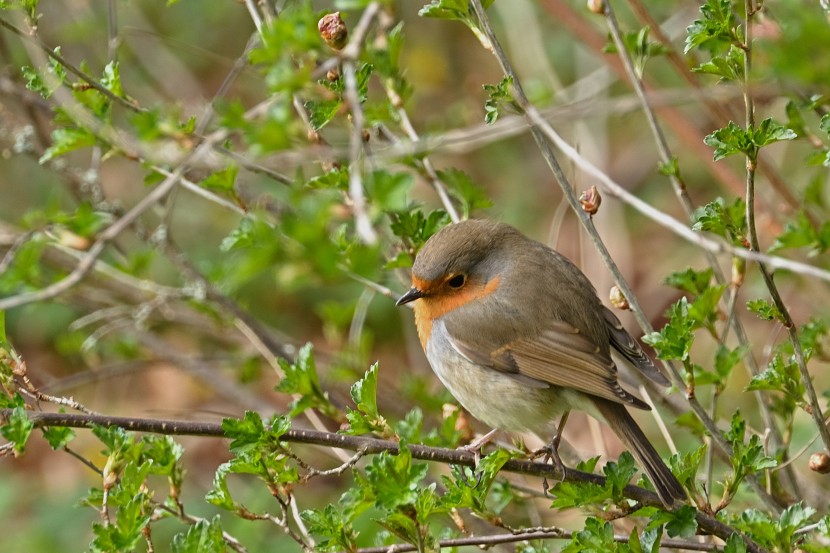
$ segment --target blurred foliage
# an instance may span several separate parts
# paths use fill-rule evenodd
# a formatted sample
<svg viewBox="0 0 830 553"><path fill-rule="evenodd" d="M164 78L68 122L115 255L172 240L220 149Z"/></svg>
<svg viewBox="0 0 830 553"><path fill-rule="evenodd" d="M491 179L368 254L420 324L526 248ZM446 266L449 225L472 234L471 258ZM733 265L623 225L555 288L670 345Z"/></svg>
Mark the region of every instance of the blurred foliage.
<svg viewBox="0 0 830 553"><path fill-rule="evenodd" d="M0 315L0 373L4 477L0 479L0 516L11 523L3 543L15 550L164 551L301 550L300 541L325 552L405 542L432 552L443 539L553 525L574 529L563 543L532 541L515 546L517 551L658 551L664 537L694 538L697 507L775 551L825 551L830 537L827 477L808 469L806 453L823 451L801 365L807 363L823 407L829 397L826 282L788 270L775 271L775 293L745 259L724 255L714 267L698 248L619 202L606 201L593 219L656 329L642 338L662 360L678 361L684 394L701 402L733 453L723 457L680 393L663 412L678 450L670 465L695 502L673 512L633 504L623 490L639 473L630 454L572 463L580 470L604 474L605 484L564 481L552 487L552 499L499 471L521 452L498 447L472 469L418 461L410 446L458 447L472 437L471 423L429 371L407 314L394 308L394 296L409 286L407 271L425 240L455 218L502 218L583 263L603 297L610 283L583 239L527 129L514 86L491 56L493 45L467 0L400 1L152 2L71 3L0 1L3 73L0 77L0 302L26 300ZM607 44L607 20L576 1L482 1L530 99L570 144L638 197L726 247L748 249L756 232L762 251L829 269L830 92L826 82L830 21L820 2L752 2L751 22L737 1L615 3L624 53ZM221 421L228 441L136 434L120 428L35 428L28 412L51 405L64 411ZM308 428L397 440L400 454L349 455L287 442L289 428ZM620 55L628 56L668 137L669 157L661 157L627 81L615 69ZM317 21L338 9L350 43L323 41ZM570 426L565 435L580 459L595 453L595 442ZM588 188L594 179L565 164L577 188ZM747 545L733 533L722 550L742 553ZM778 514L756 489L761 488L787 506ZM55 294L44 294L74 273L80 279ZM687 218L676 208L676 194L688 194ZM631 514L635 527L610 521Z"/></svg>

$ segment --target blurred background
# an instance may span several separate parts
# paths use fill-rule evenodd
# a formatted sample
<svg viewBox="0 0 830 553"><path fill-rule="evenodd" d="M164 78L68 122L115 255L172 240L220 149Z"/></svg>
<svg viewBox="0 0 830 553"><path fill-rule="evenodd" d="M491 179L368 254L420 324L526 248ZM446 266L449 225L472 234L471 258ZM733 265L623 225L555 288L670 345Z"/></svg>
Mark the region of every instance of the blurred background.
<svg viewBox="0 0 830 553"><path fill-rule="evenodd" d="M204 135L230 128L224 147L242 160L218 153L187 169L186 178L214 195L206 197L184 187L147 212L107 247L99 264L81 283L55 298L12 309L5 314L8 337L28 366L28 376L43 393L72 398L95 411L114 415L215 421L253 409L264 414L287 411L292 396L274 391L281 376L274 357L293 357L301 344L313 343L322 386L337 406L351 405L348 388L379 360L379 407L384 416L397 421L416 405L423 409L426 429L440 424L442 405L453 400L432 374L418 344L410 311L352 277L354 273L401 294L408 286L407 269L383 266L403 250L385 212L422 204L426 212L443 207L438 194L410 158L388 152L404 134L378 78L368 84L367 172L381 169L406 176L381 202L369 186L370 214L381 240L355 257L332 245L338 227L351 232L352 213L342 191L311 182L336 164L348 165L350 125L345 109L315 134L287 101L245 126L238 114L279 93L272 49L259 46L258 62L236 66L257 27L245 2L60 0L38 4L36 29L20 10L1 10L0 46L0 256L17 251L0 276L0 298L35 290L69 273L99 231L137 203L164 177L157 169L194 144L191 116ZM388 27L403 23L399 66L409 86L404 107L434 168L462 170L491 203L471 215L501 220L558 249L585 270L606 305L613 281L584 235L521 118L505 107L494 125L485 125L485 84L496 85L503 77L497 61L462 23L419 17L421 1L384 4ZM659 154L645 118L609 40L604 18L590 12L582 1L499 0L488 11L528 96L572 146L634 195L681 221L689 221L666 177L658 171ZM723 198L729 204L744 193L744 160L738 156L714 163L704 137L730 120L744 121L741 88L688 70L702 60L682 54L686 28L700 15L698 1L614 1L624 32L659 24L671 47L643 62L644 82L695 207ZM33 436L23 457L0 459L0 526L6 551L65 551L86 549L97 512L76 502L101 479L84 464ZM788 101L808 102L827 93L830 28L818 2L769 1L755 26L753 89L760 118L793 119ZM44 98L25 86L31 75L24 67L46 68L41 44L98 79L116 59L125 96L153 116L114 106L110 122L158 157L139 161L97 143L39 163L50 143L59 100ZM699 249L608 196L593 221L655 328L663 326L665 310L683 294L663 283L669 273L707 266ZM757 224L763 249L802 215L826 221L826 169L817 158L828 138L817 131L820 112L801 111L816 134L766 149L757 184ZM203 501L217 466L229 458L226 441L181 437L187 476L183 499L193 513L208 517L218 511ZM757 361L764 368L774 345L787 337L779 325L759 320L741 306L767 292L752 267L736 301ZM782 272L776 279L798 325L827 314L827 283ZM620 445L605 430L581 415L568 423L569 463L598 454L617 457ZM251 550L296 550L297 546L276 527L257 526L224 514L222 524ZM764 431L754 396L742 391L749 378L741 366L733 372L715 417L727 419L739 407L757 430ZM348 476L314 479L302 509L336 501L350 480ZM512 506L506 518L567 526L576 514L533 511L532 505ZM694 431L674 424L683 394L674 390L675 412L661 407L678 450L686 451L699 444ZM252 509L269 510L272 499L255 480L237 479L235 494ZM99 464L101 443L80 430L70 448ZM815 431L807 414L798 413L791 430L795 450L808 443ZM709 370L718 341L704 334L694 345L695 360ZM562 157L563 166L577 192L598 184ZM828 268L825 250L801 247L785 254ZM338 458L323 448L296 448L321 467L338 465ZM817 354L810 365L819 391L828 389L827 358ZM165 520L154 526L154 540L163 548L181 524ZM669 451L651 416L638 418L666 455ZM228 187L209 181L232 161L237 168ZM312 2L308 11L316 17L339 6L331 2ZM643 335L628 312L617 312L634 336ZM354 30L361 11L342 9L347 26ZM295 96L311 100L321 93L302 87ZM361 530L367 538L378 531L367 518ZM707 403L712 390L701 385L698 398ZM235 76L219 99L217 93L230 73ZM515 478L519 484L538 489L536 480ZM337 430L342 421L324 419L325 428ZM722 269L730 275L731 259L721 256ZM306 3L283 2L276 5L290 10ZM331 55L321 44L316 63ZM819 477L802 470L806 482Z"/></svg>

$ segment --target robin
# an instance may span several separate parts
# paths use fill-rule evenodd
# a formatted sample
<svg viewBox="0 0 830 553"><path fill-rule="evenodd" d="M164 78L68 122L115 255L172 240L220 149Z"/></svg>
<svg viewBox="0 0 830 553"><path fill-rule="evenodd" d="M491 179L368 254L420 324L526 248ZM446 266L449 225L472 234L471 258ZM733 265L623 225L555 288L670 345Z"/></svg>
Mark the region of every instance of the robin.
<svg viewBox="0 0 830 553"><path fill-rule="evenodd" d="M686 501L685 491L625 408L651 409L644 401L620 387L611 348L661 386L669 384L613 313L601 303L587 277L572 263L556 251L521 234L509 225L479 220L470 220L445 227L429 239L417 255L412 270L412 288L397 301L397 306L413 302L419 340L434 371L451 393L472 415L494 429L515 432L530 431L540 436L555 436L549 447L554 460L561 465L556 450L559 437L556 421L573 409L582 410L608 425L641 463L667 509Z"/></svg>

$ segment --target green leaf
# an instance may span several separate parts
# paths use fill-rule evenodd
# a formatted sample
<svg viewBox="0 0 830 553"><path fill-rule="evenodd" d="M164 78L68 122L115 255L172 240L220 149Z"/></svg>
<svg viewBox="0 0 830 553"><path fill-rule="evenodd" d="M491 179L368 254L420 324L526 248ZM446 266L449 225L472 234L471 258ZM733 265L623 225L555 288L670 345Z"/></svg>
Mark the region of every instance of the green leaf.
<svg viewBox="0 0 830 553"><path fill-rule="evenodd" d="M229 461L220 465L216 470L213 481L212 488L205 496L205 501L220 508L231 511L236 511L238 507L232 498L227 481L227 477L231 470L231 465Z"/></svg>
<svg viewBox="0 0 830 553"><path fill-rule="evenodd" d="M650 27L645 26L636 31L625 32L622 37L622 41L633 62L637 75L642 78L647 61L653 58L667 53L670 50L661 43L649 40ZM616 53L617 49L615 44L611 42L603 48L603 52L610 53Z"/></svg>
<svg viewBox="0 0 830 553"><path fill-rule="evenodd" d="M513 82L512 77L506 76L496 85L483 85L484 91L488 94L488 98L485 103L485 123L490 125L496 122L502 109L507 106L515 106L515 101L512 95L511 87Z"/></svg>
<svg viewBox="0 0 830 553"><path fill-rule="evenodd" d="M783 316L776 306L763 299L759 298L760 299L749 300L746 305L749 310L757 315L760 319L768 321L777 320L783 323Z"/></svg>
<svg viewBox="0 0 830 553"><path fill-rule="evenodd" d="M343 106L343 102L339 99L328 99L330 100L314 101L309 100L305 102L304 107L308 111L310 123L312 127L315 131L319 131L334 119Z"/></svg>
<svg viewBox="0 0 830 553"><path fill-rule="evenodd" d="M75 436L74 430L68 427L48 427L42 429L43 435L53 450L63 449Z"/></svg>
<svg viewBox="0 0 830 553"><path fill-rule="evenodd" d="M731 45L729 50L725 56L714 56L709 62L703 63L691 71L715 75L720 77L719 82L723 82L736 81L743 84L744 77L745 51L735 45Z"/></svg>
<svg viewBox="0 0 830 553"><path fill-rule="evenodd" d="M603 472L606 477L605 487L610 491L611 496L615 502L619 502L623 500L623 490L629 483L636 472L637 468L633 456L625 450L620 456L617 462L608 462L603 468Z"/></svg>
<svg viewBox="0 0 830 553"><path fill-rule="evenodd" d="M340 550L353 551L357 550L357 532L352 528L351 519L331 504L321 510L313 509L303 511L300 516L307 526L308 530L317 537L317 549L324 551L336 551Z"/></svg>
<svg viewBox="0 0 830 553"><path fill-rule="evenodd" d="M769 118L760 123L757 128L745 130L731 121L725 127L715 131L704 138L704 143L714 148L714 160L717 161L733 154L742 153L752 160L756 160L760 148L779 141L795 139L797 137L794 131L785 127Z"/></svg>
<svg viewBox="0 0 830 553"><path fill-rule="evenodd" d="M704 139L704 143L709 146L715 148L714 155L714 161L718 161L728 156L740 153L744 153L749 155L750 151L754 156L755 152L751 134L743 129L730 120L726 127L717 130L708 135Z"/></svg>
<svg viewBox="0 0 830 553"><path fill-rule="evenodd" d="M12 409L5 422L0 428L0 435L12 443L15 456L23 455L26 444L34 427L34 423L28 418L25 408L21 406L17 406Z"/></svg>
<svg viewBox="0 0 830 553"><path fill-rule="evenodd" d="M346 433L356 435L374 432L384 437L390 437L395 433L384 417L379 414L377 404L377 376L378 364L374 363L365 374L364 378L355 383L350 390L350 394L357 407L357 410L348 410L346 416L350 426Z"/></svg>
<svg viewBox="0 0 830 553"><path fill-rule="evenodd" d="M384 170L376 170L369 174L364 180L367 196L378 208L384 211L397 211L405 209L407 205L407 197L414 183L414 178L411 173L403 172L392 172Z"/></svg>
<svg viewBox="0 0 830 553"><path fill-rule="evenodd" d="M205 188L216 190L227 193L235 194L235 182L240 168L234 164L230 164L227 168L213 173L201 181L200 185Z"/></svg>
<svg viewBox="0 0 830 553"><path fill-rule="evenodd" d="M291 402L289 416L293 418L307 409L312 408L317 408L327 415L337 418L339 411L331 402L327 393L320 387L312 343L307 343L299 349L295 361L291 363L283 359L277 359L284 374L283 378L274 389L279 392L299 395Z"/></svg>
<svg viewBox="0 0 830 553"><path fill-rule="evenodd" d="M52 144L47 148L39 159L39 163L43 164L55 158L66 154L77 149L94 145L96 141L95 137L88 130L77 128L59 128L52 131Z"/></svg>
<svg viewBox="0 0 830 553"><path fill-rule="evenodd" d="M670 321L658 332L653 332L643 337L643 341L653 347L660 359L671 359L686 360L691 350L694 339L693 331L695 322L689 312L690 307L687 299L684 297L671 306L667 313Z"/></svg>
<svg viewBox="0 0 830 553"><path fill-rule="evenodd" d="M405 443L401 443L398 455L393 455L385 451L373 458L371 464L365 468L367 481L375 497L377 506L386 509L393 510L401 506L414 505L418 498L422 480L426 477L428 467L426 463L413 463L411 453Z"/></svg>
<svg viewBox="0 0 830 553"><path fill-rule="evenodd" d="M696 514L696 510L693 506L685 505L678 510L671 513L671 519L666 524L666 528L667 534L671 537L691 538L695 536L697 528Z"/></svg>
<svg viewBox="0 0 830 553"><path fill-rule="evenodd" d="M727 539L723 549L723 553L746 553L746 544L744 540L739 534L733 532Z"/></svg>
<svg viewBox="0 0 830 553"><path fill-rule="evenodd" d="M672 273L664 279L664 283L674 288L697 295L705 291L709 286L712 280L714 272L712 268L708 268L700 271L697 271L691 268L684 269L686 270Z"/></svg>
<svg viewBox="0 0 830 553"><path fill-rule="evenodd" d="M448 214L442 210L435 210L425 216L423 211L419 208L413 208L407 211L390 212L391 230L397 236L412 244L413 249L417 251L426 241L430 237L441 228L450 222Z"/></svg>
<svg viewBox="0 0 830 553"><path fill-rule="evenodd" d="M784 230L776 239L770 248L769 252L775 252L784 249L791 248L810 247L808 255L812 257L825 252L830 246L830 222L824 223L821 228L817 231L804 211L800 211L794 220L786 223Z"/></svg>
<svg viewBox="0 0 830 553"><path fill-rule="evenodd" d="M173 553L225 553L227 549L224 539L222 527L220 523L220 516L216 515L211 521L200 520L190 527L186 533L180 533L174 536L172 543L172 549Z"/></svg>
<svg viewBox="0 0 830 553"><path fill-rule="evenodd" d="M707 448L706 443L695 449L682 455L676 454L670 458L670 465L673 472L681 483L688 488L693 489L695 485L697 474L704 457Z"/></svg>
<svg viewBox="0 0 830 553"><path fill-rule="evenodd" d="M583 530L573 533L571 540L561 549L561 553L616 553L622 551L621 545L614 540L614 529L610 522L605 521L601 521L593 517L590 517L585 520L585 526Z"/></svg>
<svg viewBox="0 0 830 553"><path fill-rule="evenodd" d="M801 383L800 372L794 360L785 360L781 353L776 353L772 358L764 371L752 377L744 391L753 391L762 390L783 392L794 404L803 401L804 389Z"/></svg>
<svg viewBox="0 0 830 553"><path fill-rule="evenodd" d="M727 239L735 245L745 246L746 227L745 204L742 198L738 197L729 206L721 197L696 210L693 216L694 221L693 230L711 232Z"/></svg>
<svg viewBox="0 0 830 553"><path fill-rule="evenodd" d="M468 218L473 211L480 209L485 209L492 207L493 203L483 190L473 182L471 178L464 172L458 169L449 169L438 172L439 179L446 184L451 195L459 201L464 219Z"/></svg>
<svg viewBox="0 0 830 553"><path fill-rule="evenodd" d="M695 48L702 48L710 51L714 51L726 44L733 42L738 38L735 33L736 25L736 19L732 9L730 0L707 0L706 4L700 7L702 17L694 22L686 29L687 34L684 51L686 53Z"/></svg>

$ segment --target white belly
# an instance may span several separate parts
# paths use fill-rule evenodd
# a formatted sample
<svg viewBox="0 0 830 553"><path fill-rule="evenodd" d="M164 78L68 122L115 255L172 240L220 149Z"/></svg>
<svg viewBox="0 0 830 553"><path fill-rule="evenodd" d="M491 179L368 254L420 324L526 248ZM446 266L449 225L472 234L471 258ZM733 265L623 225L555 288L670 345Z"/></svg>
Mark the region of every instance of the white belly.
<svg viewBox="0 0 830 553"><path fill-rule="evenodd" d="M545 440L550 439L562 414L571 408L578 395L572 391L553 386L545 388L531 386L526 382L507 373L475 364L458 352L446 338L444 323L439 319L434 321L431 335L426 348L426 355L435 373L455 398L475 417L493 428L515 432L532 431Z"/></svg>

